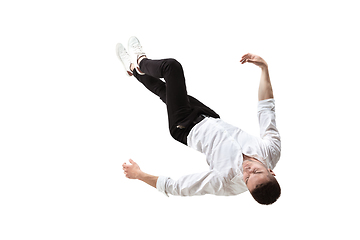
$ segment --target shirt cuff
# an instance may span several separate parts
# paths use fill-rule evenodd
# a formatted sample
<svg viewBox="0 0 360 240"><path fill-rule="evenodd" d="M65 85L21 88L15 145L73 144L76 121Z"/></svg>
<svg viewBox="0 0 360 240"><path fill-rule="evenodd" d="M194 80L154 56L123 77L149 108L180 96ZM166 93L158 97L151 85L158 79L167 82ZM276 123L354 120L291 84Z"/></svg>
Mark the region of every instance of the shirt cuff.
<svg viewBox="0 0 360 240"><path fill-rule="evenodd" d="M159 176L157 182L156 186L157 190L161 192L167 196L168 197L169 197L167 193L166 192L166 188L165 190L166 183L169 178L170 177Z"/></svg>
<svg viewBox="0 0 360 240"><path fill-rule="evenodd" d="M272 97L271 99L267 99L259 101L258 104L258 112L269 110L274 110L275 105L275 101Z"/></svg>

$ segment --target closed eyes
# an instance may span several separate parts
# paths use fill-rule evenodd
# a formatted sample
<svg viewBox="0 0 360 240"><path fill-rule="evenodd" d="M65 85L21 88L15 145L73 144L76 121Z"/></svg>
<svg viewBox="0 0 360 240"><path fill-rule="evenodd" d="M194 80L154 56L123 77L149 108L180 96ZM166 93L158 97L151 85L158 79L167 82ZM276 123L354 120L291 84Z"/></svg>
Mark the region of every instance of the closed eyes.
<svg viewBox="0 0 360 240"><path fill-rule="evenodd" d="M254 169L253 172L253 174L258 174L263 172L261 171L257 171L257 169ZM249 178L248 176L245 180L246 185L247 184L249 179Z"/></svg>

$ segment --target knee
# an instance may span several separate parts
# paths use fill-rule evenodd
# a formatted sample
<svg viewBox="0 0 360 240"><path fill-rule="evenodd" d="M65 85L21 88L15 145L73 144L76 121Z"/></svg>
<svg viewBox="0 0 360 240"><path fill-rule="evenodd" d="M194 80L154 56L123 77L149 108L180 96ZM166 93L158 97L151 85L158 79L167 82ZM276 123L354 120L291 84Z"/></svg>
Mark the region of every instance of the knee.
<svg viewBox="0 0 360 240"><path fill-rule="evenodd" d="M165 60L165 64L164 64L167 69L167 70L182 69L182 67L180 63L175 59L171 58Z"/></svg>

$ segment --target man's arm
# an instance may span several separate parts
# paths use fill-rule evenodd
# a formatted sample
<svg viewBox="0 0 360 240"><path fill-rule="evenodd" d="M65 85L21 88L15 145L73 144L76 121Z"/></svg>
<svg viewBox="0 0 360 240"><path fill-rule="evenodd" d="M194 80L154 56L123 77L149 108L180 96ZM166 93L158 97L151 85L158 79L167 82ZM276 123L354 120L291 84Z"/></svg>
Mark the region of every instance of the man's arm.
<svg viewBox="0 0 360 240"><path fill-rule="evenodd" d="M127 178L132 179L137 179L142 181L146 183L155 188L156 188L157 180L158 180L158 176L154 176L146 173L140 170L140 168L137 163L131 159L128 161L132 164L128 164L124 163L123 166L124 173Z"/></svg>
<svg viewBox="0 0 360 240"><path fill-rule="evenodd" d="M273 96L273 92L270 80L268 65L264 59L263 59L259 56L249 53L244 55L240 61L243 65L245 62L249 62L254 64L260 67L262 70L259 87L258 96L259 101L267 99L274 98Z"/></svg>
<svg viewBox="0 0 360 240"><path fill-rule="evenodd" d="M162 192L166 195L170 194L173 195L188 196L210 194L214 194L221 195L224 190L223 176L222 178L215 170L210 170L205 172L186 175L181 177L176 181L172 180L171 178L154 176L141 171L137 163L130 159L130 164L123 163L123 167L124 173L128 179L137 179L142 181L156 188Z"/></svg>

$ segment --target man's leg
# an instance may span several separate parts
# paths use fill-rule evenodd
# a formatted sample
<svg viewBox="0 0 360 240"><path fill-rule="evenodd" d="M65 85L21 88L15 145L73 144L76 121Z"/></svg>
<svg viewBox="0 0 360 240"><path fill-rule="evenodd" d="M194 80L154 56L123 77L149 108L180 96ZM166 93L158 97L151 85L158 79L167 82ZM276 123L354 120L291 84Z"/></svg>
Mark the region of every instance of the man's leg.
<svg viewBox="0 0 360 240"><path fill-rule="evenodd" d="M141 70L146 75L142 75L133 70L134 76L149 90L158 96L167 106L170 133L173 138L186 145L186 138L191 129L195 124L191 123L201 114L194 112L194 109L200 109L205 113L213 117L218 117L218 115L212 110L194 97L187 95L184 73L180 64L175 59L150 60L145 58L140 62ZM184 129L180 128L178 126L179 122L184 122L184 119L191 124ZM163 76L165 79L166 83L160 80Z"/></svg>
<svg viewBox="0 0 360 240"><path fill-rule="evenodd" d="M130 37L128 44L130 53L137 62L136 70L138 74L143 76L148 75L154 78L149 78L143 77L134 74L149 90L158 95L166 103L167 107L169 127L170 133L173 138L185 144L187 136L193 126L195 125L198 118L202 113L213 117L219 117L216 113L194 98L187 95L185 80L183 69L180 63L174 59L151 60L147 58L138 39L135 37ZM165 88L159 78L165 78Z"/></svg>
<svg viewBox="0 0 360 240"><path fill-rule="evenodd" d="M186 88L184 73L182 67L180 63L174 59L151 60L144 57L140 63L140 68L142 72L155 78L164 78L166 83L166 101L169 117L179 110L182 109L191 107L189 101Z"/></svg>
<svg viewBox="0 0 360 240"><path fill-rule="evenodd" d="M131 37L128 42L128 45L130 53L133 57L133 59L136 59L137 64L140 68L136 67L136 69L140 75L146 74L151 76L155 78L164 78L166 82L167 93L166 96L166 101L169 118L169 124L173 123L173 115L177 110L185 108L190 108L190 104L187 95L186 87L185 83L185 79L182 67L179 62L174 59L152 60L147 59L145 52L143 50L139 40L135 37Z"/></svg>
<svg viewBox="0 0 360 240"><path fill-rule="evenodd" d="M134 78L135 76L139 82L143 84L146 88L156 95L166 104L166 86L164 82L159 79L153 77L149 75L141 75L136 72L138 71L133 71Z"/></svg>
<svg viewBox="0 0 360 240"><path fill-rule="evenodd" d="M186 145L186 138L188 133L191 129L182 129L177 127L179 122L180 122L187 118L191 113L193 109L190 103L189 97L187 94L185 79L182 67L180 63L174 59L152 60L145 58L144 57L139 64L141 71L148 75L157 78L164 78L166 83L166 101L168 116L169 128L171 136L176 140Z"/></svg>
<svg viewBox="0 0 360 240"><path fill-rule="evenodd" d="M145 58L140 62L140 69L147 75L152 76L156 78L164 78L166 83L166 101L169 118L169 120L174 120L171 116L181 109L191 108L188 97L186 88L185 79L183 71L181 64L174 59L152 60Z"/></svg>
<svg viewBox="0 0 360 240"><path fill-rule="evenodd" d="M134 77L136 77L138 81L144 85L147 89L156 95L166 104L166 83L161 80L157 78L155 78L149 75L141 75L137 73L137 71L132 72L134 73ZM211 109L197 99L189 95L188 96L188 100L192 108L197 107L201 108L206 109L209 111L213 111ZM216 114L215 111L214 114Z"/></svg>
<svg viewBox="0 0 360 240"><path fill-rule="evenodd" d="M153 77L149 75L140 75L135 71L133 72L134 77L136 77L138 81L144 85L147 89L156 95L166 104L166 83L161 80ZM209 111L213 111L211 109L197 99L189 95L188 94L188 99L192 108L196 107L206 109ZM216 114L214 111L214 115Z"/></svg>

